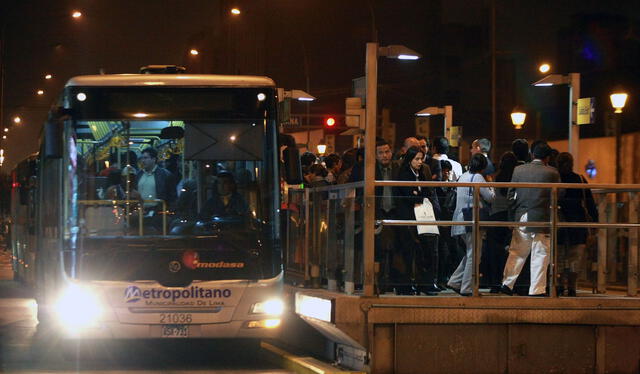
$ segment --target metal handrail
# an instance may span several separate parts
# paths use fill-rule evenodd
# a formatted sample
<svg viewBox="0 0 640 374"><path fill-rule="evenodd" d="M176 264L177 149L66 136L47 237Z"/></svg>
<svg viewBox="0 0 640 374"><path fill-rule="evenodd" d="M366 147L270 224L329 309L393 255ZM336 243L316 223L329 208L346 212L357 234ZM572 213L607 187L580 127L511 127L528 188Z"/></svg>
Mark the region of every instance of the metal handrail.
<svg viewBox="0 0 640 374"><path fill-rule="evenodd" d="M550 259L549 284L552 296L556 297L555 285L557 272L557 229L562 228L572 228L581 227L598 229L602 233L606 229L630 229L630 237L636 238L634 242L630 242L630 253L628 267L628 296L635 296L637 292L638 261L637 246L637 229L640 229L640 223L563 222L558 219L558 191L566 189L590 189L595 193L630 193L632 197L629 201L630 210L637 210L636 196L640 189L640 184L597 184L575 183L538 183L482 182L401 181L375 181L374 186L380 187L420 186L425 187L470 187L474 189L474 212L472 221L432 221L396 220L384 219L362 224L393 226L410 226L425 225L448 226L473 226L474 254L474 283L473 292L475 296L479 295L479 252L475 248L479 248L481 237L481 228L490 226L499 227L542 227L551 229ZM550 221L524 222L484 221L479 220L479 203L480 198L479 189L487 187L502 188L538 188L551 190L551 197L550 206L551 214ZM301 189L305 196L305 201L308 206L311 195L319 192L336 191L361 188L365 185L362 181L346 184ZM603 252L606 256L606 250L599 247L598 286L598 292L605 292L605 271L603 265ZM375 208L375 198L380 196L361 196L357 197L367 202L365 206ZM308 236L305 242L305 259L308 259L309 247ZM637 212L629 216L629 222L637 222ZM310 211L306 208L307 221L308 223ZM335 199L335 196L329 195L329 199ZM370 273L372 269L364 269Z"/></svg>
<svg viewBox="0 0 640 374"><path fill-rule="evenodd" d="M137 200L115 200L111 199L109 200L78 200L78 203L84 205L123 205L135 203L162 203L162 211L159 213L162 214L163 220L163 236L167 236L167 214L168 214L166 201L159 199ZM142 236L144 235L143 224L143 220L144 216L142 214L138 214L139 228L139 235Z"/></svg>

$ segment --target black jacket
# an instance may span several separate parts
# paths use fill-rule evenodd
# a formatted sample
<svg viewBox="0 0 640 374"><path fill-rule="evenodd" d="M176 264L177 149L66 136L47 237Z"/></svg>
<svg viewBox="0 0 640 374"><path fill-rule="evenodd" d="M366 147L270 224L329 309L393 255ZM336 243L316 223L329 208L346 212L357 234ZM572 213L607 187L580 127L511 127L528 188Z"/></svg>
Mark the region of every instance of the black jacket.
<svg viewBox="0 0 640 374"><path fill-rule="evenodd" d="M434 189L430 187L424 187L420 188L416 187L394 187L394 196L396 196L396 207L398 214L398 219L403 220L416 220L414 209L416 203L417 204L422 203L424 198L428 198L432 205L436 216L439 220L440 214L440 206L435 194ZM398 173L397 180L402 181L416 181L416 177L411 170L407 168L408 169L400 169ZM422 169L418 175L418 181L430 181L432 175L426 176Z"/></svg>

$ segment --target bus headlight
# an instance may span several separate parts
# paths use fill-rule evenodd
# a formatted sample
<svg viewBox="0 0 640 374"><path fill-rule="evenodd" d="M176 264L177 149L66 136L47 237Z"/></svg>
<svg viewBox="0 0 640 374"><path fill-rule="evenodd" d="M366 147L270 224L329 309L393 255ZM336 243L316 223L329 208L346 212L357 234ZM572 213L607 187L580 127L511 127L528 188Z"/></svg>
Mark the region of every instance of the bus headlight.
<svg viewBox="0 0 640 374"><path fill-rule="evenodd" d="M263 302L257 303L252 306L251 313L256 314L281 315L283 314L284 310L284 302L280 299L274 298Z"/></svg>
<svg viewBox="0 0 640 374"><path fill-rule="evenodd" d="M70 329L87 327L95 324L102 314L102 307L97 296L89 290L78 285L72 284L63 291L55 306L57 318L63 327Z"/></svg>

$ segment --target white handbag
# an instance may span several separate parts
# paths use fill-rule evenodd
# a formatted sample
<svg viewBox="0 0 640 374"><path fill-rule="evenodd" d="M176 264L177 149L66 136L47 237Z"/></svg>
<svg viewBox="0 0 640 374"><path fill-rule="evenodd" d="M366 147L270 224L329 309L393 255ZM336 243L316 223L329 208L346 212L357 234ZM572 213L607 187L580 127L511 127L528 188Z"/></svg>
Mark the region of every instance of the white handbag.
<svg viewBox="0 0 640 374"><path fill-rule="evenodd" d="M428 221L432 222L437 220L436 219L432 204L427 198L423 198L423 203L414 207L415 216L417 221ZM418 225L416 226L418 234L432 234L439 235L438 226L434 225Z"/></svg>

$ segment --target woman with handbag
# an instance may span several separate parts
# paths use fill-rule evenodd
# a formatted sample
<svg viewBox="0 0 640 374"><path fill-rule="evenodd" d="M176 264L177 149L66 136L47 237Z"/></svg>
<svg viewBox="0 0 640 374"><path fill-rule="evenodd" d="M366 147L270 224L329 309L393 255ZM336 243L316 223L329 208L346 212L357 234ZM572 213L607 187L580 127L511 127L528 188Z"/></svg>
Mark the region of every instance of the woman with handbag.
<svg viewBox="0 0 640 374"><path fill-rule="evenodd" d="M558 246L562 267L561 278L558 283L558 294L562 295L564 291L564 283L567 283L568 296L576 296L576 285L584 251L585 251L588 234L588 228L581 227L577 228L561 228L558 233ZM564 196L558 202L564 221L571 222L598 222L598 212L590 189L567 189ZM562 183L587 183L584 177L573 172L573 158L570 153L564 152L559 154L557 159L558 169Z"/></svg>
<svg viewBox="0 0 640 374"><path fill-rule="evenodd" d="M402 249L402 256L404 260L405 270L404 279L407 283L396 288L397 293L419 295L421 291L427 295L433 295L442 290L436 286L438 259L438 226L405 226L400 228L399 235L408 246ZM434 219L440 215L439 203L432 188L407 186L409 187L394 187L394 193L399 220L416 220L416 212L421 213L425 211L431 212L425 216L430 216ZM423 167L424 154L419 147L413 146L408 149L402 161L398 174L397 179L401 181L431 181L431 174L428 167Z"/></svg>
<svg viewBox="0 0 640 374"><path fill-rule="evenodd" d="M457 268L448 281L447 285L462 296L469 296L472 294L473 248L473 234L471 226L453 226L451 230L451 236L462 236L466 249L466 253ZM452 220L455 221L470 221L473 208L473 187L457 187L457 193L456 206ZM482 175L482 171L486 168L488 163L486 157L480 153L473 155L469 163L469 170L460 177L458 182L463 183L474 182L485 183L486 181ZM495 193L493 187L480 187L480 220L488 220L488 212L489 204L495 199Z"/></svg>

